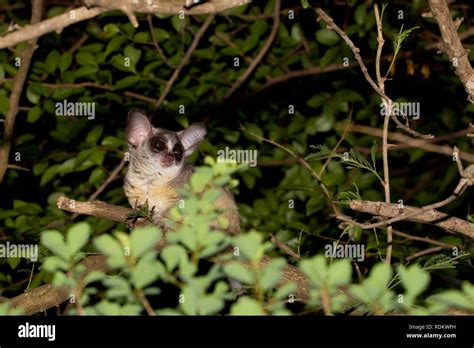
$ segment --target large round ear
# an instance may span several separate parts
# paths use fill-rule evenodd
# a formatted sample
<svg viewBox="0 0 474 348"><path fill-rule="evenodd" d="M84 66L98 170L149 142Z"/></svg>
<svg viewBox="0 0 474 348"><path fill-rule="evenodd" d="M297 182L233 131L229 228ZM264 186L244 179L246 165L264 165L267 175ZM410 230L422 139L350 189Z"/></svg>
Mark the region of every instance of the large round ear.
<svg viewBox="0 0 474 348"><path fill-rule="evenodd" d="M178 136L185 150L184 154L186 157L191 155L195 151L196 151L199 145L205 137L207 133L206 126L202 123L193 123L187 128L177 133Z"/></svg>
<svg viewBox="0 0 474 348"><path fill-rule="evenodd" d="M152 130L152 126L147 116L139 111L137 110L131 110L128 115L127 125L126 130L126 137L128 142L133 146L137 146L150 134Z"/></svg>

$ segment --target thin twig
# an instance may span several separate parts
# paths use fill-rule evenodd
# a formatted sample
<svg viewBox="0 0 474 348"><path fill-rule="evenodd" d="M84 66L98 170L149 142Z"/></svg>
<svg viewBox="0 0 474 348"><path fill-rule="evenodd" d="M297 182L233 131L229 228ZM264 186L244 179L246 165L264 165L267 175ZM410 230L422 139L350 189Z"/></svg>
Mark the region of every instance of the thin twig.
<svg viewBox="0 0 474 348"><path fill-rule="evenodd" d="M56 84L41 82L28 82L32 84L37 83L41 85L52 89L73 88L95 88L108 91L112 91L114 90L113 86L107 84L103 85L93 82L69 83L60 83ZM139 100L143 101L150 104L155 105L158 101L157 99L138 94L134 92L128 91L124 91L122 95L129 97Z"/></svg>
<svg viewBox="0 0 474 348"><path fill-rule="evenodd" d="M136 291L138 299L139 299L148 315L150 316L154 316L156 315L154 311L144 293L143 290L140 289Z"/></svg>
<svg viewBox="0 0 474 348"><path fill-rule="evenodd" d="M273 77L269 79L260 87L257 90L249 92L248 97L259 93L279 83L285 82L291 79L308 76L316 76L321 74L333 72L338 71L351 69L359 65L357 62L352 62L346 66L340 63L334 64L329 65L323 68L316 66L305 69L291 71L281 76Z"/></svg>
<svg viewBox="0 0 474 348"><path fill-rule="evenodd" d="M168 94L182 69L188 62L191 56L195 50L198 44L205 32L208 28L212 22L215 17L213 14L208 16L203 24L195 36L190 46L184 56L179 65L174 71L171 77L168 81L163 92L160 96L158 100L155 104L155 109L158 109Z"/></svg>
<svg viewBox="0 0 474 348"><path fill-rule="evenodd" d="M357 47L355 45L349 37L341 28L337 26L334 21L324 10L320 8L316 8L315 11L319 16L318 21L321 17L327 24L328 29L331 29L337 32L341 38L345 41L354 54L355 58L359 65L365 78L373 88L375 92L379 94L382 99L388 103L392 103L391 99L386 95L384 91L379 87L371 77L368 72L368 70L360 54L360 49ZM399 120L394 117L397 120L394 120L398 127L404 130L414 136L424 138L432 138L432 135L424 135L417 132L402 124Z"/></svg>
<svg viewBox="0 0 474 348"><path fill-rule="evenodd" d="M400 231L394 230L393 229L393 234L404 237L407 239L412 240L419 241L440 246L448 249L453 247L454 249L455 245L442 242L426 237L423 237L413 236L409 234Z"/></svg>
<svg viewBox="0 0 474 348"><path fill-rule="evenodd" d="M280 14L281 0L275 0L274 9L273 24L272 29L268 38L264 45L258 54L246 70L235 82L224 96L224 100L229 98L242 84L252 73L261 61L269 49L273 42L277 34L279 28L280 20Z"/></svg>
<svg viewBox="0 0 474 348"><path fill-rule="evenodd" d="M279 240L274 234L271 234L270 239L273 244L282 250L290 256L296 259L300 259L300 255L299 255L284 243Z"/></svg>
<svg viewBox="0 0 474 348"><path fill-rule="evenodd" d="M351 124L351 115L349 115L349 121L346 126L342 135L338 142L332 150L331 153L337 153L339 146L341 145L345 138L349 130L353 124L352 122ZM331 154L326 160L318 174L321 178L325 170L332 158ZM351 113L352 115L352 111L351 109Z"/></svg>
<svg viewBox="0 0 474 348"><path fill-rule="evenodd" d="M126 162L124 158L121 161L116 167L110 174L108 177L101 185L88 199L89 202L95 200L105 189L111 182L115 180L125 165ZM79 215L80 214L75 214L71 216L71 220L72 220L76 219Z"/></svg>
<svg viewBox="0 0 474 348"><path fill-rule="evenodd" d="M78 41L77 41L72 45L68 51L69 53L73 53L78 49L86 42L89 37L89 35L88 33L84 33Z"/></svg>
<svg viewBox="0 0 474 348"><path fill-rule="evenodd" d="M330 300L330 297L326 288L322 288L320 292L320 296L323 309L325 315L328 316L332 315Z"/></svg>
<svg viewBox="0 0 474 348"><path fill-rule="evenodd" d="M272 140L263 137L251 131L247 130L241 125L241 130L251 135L257 139L266 142L283 150L292 156L296 158L298 162L304 166L317 181L319 186L321 187L326 197L330 203L333 210L336 215L339 215L339 210L335 203L332 200L332 196L322 181L320 176L315 171L308 162L304 160L305 159L298 155L290 149Z"/></svg>
<svg viewBox="0 0 474 348"><path fill-rule="evenodd" d="M383 101L387 110L387 114L384 118L383 128L382 147L383 170L384 176L383 187L384 185L385 202L389 204L391 200L390 193L390 180L388 156L388 134L390 119L391 114L392 116L392 105L390 100L384 100ZM382 27L382 17L380 16L377 4L374 4L374 12L377 29L377 40L378 44L376 56L376 74L378 87L385 93L385 78L381 76L380 65L381 56L385 40L384 42ZM393 227L389 224L387 227L387 246L385 263L390 264L391 262L392 252L393 244L392 246L393 236L392 231Z"/></svg>
<svg viewBox="0 0 474 348"><path fill-rule="evenodd" d="M411 255L406 258L406 261L409 262L416 258L433 253L435 253L447 248L440 246L437 247L435 247L429 248L425 250L420 251Z"/></svg>
<svg viewBox="0 0 474 348"><path fill-rule="evenodd" d="M148 13L147 18L147 20L152 39L155 48L166 65L171 68L174 69L177 67L171 64L161 48L158 43L155 35L154 30L152 19L152 15Z"/></svg>
<svg viewBox="0 0 474 348"><path fill-rule="evenodd" d="M31 169L17 165L13 164L9 164L8 163L7 168L10 169L25 171L30 172L31 170Z"/></svg>

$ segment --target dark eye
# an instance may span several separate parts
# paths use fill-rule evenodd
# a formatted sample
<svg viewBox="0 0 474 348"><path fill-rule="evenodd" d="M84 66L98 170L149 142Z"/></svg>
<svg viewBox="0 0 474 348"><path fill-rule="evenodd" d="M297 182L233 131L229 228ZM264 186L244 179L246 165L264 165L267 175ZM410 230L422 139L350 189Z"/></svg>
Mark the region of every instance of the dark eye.
<svg viewBox="0 0 474 348"><path fill-rule="evenodd" d="M159 152L165 150L166 146L164 142L159 138L156 138L151 141L151 147L154 151Z"/></svg>
<svg viewBox="0 0 474 348"><path fill-rule="evenodd" d="M173 148L173 153L175 157L176 160L181 160L183 156L183 148L181 144L176 144Z"/></svg>

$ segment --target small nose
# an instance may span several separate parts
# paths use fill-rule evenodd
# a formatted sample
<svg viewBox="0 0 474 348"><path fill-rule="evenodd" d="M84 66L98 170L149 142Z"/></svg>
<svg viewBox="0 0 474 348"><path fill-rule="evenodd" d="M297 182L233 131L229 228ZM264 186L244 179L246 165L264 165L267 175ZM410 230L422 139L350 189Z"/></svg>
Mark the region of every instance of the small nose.
<svg viewBox="0 0 474 348"><path fill-rule="evenodd" d="M174 160L175 157L174 156L172 153L167 153L165 156L167 160L172 161L170 160Z"/></svg>

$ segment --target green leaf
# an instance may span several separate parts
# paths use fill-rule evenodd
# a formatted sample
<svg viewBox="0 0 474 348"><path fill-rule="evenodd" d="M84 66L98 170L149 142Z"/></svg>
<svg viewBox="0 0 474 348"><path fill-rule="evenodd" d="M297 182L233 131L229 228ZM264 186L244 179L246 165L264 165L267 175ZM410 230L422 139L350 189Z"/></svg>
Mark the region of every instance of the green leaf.
<svg viewBox="0 0 474 348"><path fill-rule="evenodd" d="M73 54L67 51L63 53L59 62L59 69L61 72L62 73L68 69L71 65L73 60Z"/></svg>
<svg viewBox="0 0 474 348"><path fill-rule="evenodd" d="M68 260L70 257L69 250L63 237L59 231L53 230L49 230L42 233L40 238L41 244L48 248L51 252L65 260Z"/></svg>
<svg viewBox="0 0 474 348"><path fill-rule="evenodd" d="M153 250L160 240L162 236L161 231L157 227L153 226L138 228L134 229L131 234L131 251L133 256L137 258L141 257L145 253L150 250Z"/></svg>
<svg viewBox="0 0 474 348"><path fill-rule="evenodd" d="M260 259L263 255L264 251L265 251L262 245L262 238L261 234L255 231L248 232L250 233L240 235L234 238L234 245L237 246L244 257L250 260L255 260Z"/></svg>
<svg viewBox="0 0 474 348"><path fill-rule="evenodd" d="M77 63L83 66L98 66L96 59L91 53L87 52L80 52L75 55L75 58L77 62Z"/></svg>
<svg viewBox="0 0 474 348"><path fill-rule="evenodd" d="M86 142L92 144L96 145L99 139L102 134L103 130L103 125L97 125L89 132L86 138Z"/></svg>
<svg viewBox="0 0 474 348"><path fill-rule="evenodd" d="M138 32L133 36L133 40L142 43L146 43L151 42L151 36L150 32Z"/></svg>
<svg viewBox="0 0 474 348"><path fill-rule="evenodd" d="M135 71L135 67L137 63L140 59L142 52L141 50L137 49L132 46L126 46L124 50L124 57L130 59L130 68Z"/></svg>
<svg viewBox="0 0 474 348"><path fill-rule="evenodd" d="M260 284L263 290L266 291L271 289L281 280L282 276L282 272L283 268L288 264L283 258L274 259L267 264L263 270L260 280Z"/></svg>
<svg viewBox="0 0 474 348"><path fill-rule="evenodd" d="M323 44L328 46L332 46L339 42L340 39L338 34L333 30L328 29L326 28L322 28L316 32L316 37L317 41Z"/></svg>
<svg viewBox="0 0 474 348"><path fill-rule="evenodd" d="M104 53L104 58L108 56L109 54L118 50L127 40L127 38L123 36L116 36L112 38L112 39L108 44Z"/></svg>
<svg viewBox="0 0 474 348"><path fill-rule="evenodd" d="M245 268L242 264L235 262L231 262L233 263L228 263L224 265L223 269L226 274L230 277L242 283L247 284L254 284L256 279L255 280L255 276L249 269Z"/></svg>
<svg viewBox="0 0 474 348"><path fill-rule="evenodd" d="M296 283L292 282L288 282L279 287L275 293L274 296L275 299L280 300L288 299L288 298L290 294L294 294L298 287Z"/></svg>
<svg viewBox="0 0 474 348"><path fill-rule="evenodd" d="M125 144L124 140L118 138L113 136L107 136L102 140L101 145L110 147L114 148L118 148L124 145Z"/></svg>
<svg viewBox="0 0 474 348"><path fill-rule="evenodd" d="M185 250L182 246L178 245L168 245L161 251L160 255L164 262L165 262L167 270L171 272L172 271L187 258L187 254Z"/></svg>
<svg viewBox="0 0 474 348"><path fill-rule="evenodd" d="M61 164L58 170L58 173L62 176L64 176L66 174L73 172L76 167L76 162L75 158L70 158Z"/></svg>
<svg viewBox="0 0 474 348"><path fill-rule="evenodd" d="M40 95L34 92L33 90L33 86L31 85L29 85L26 90L26 94L28 101L32 103L33 104L38 104L40 100Z"/></svg>
<svg viewBox="0 0 474 348"><path fill-rule="evenodd" d="M370 273L369 279L368 279L371 283L372 284L377 287L383 288L387 285L390 280L392 276L392 270L390 266L384 263L379 263L373 267Z"/></svg>
<svg viewBox="0 0 474 348"><path fill-rule="evenodd" d="M102 271L94 270L90 271L92 272L87 273L87 274L84 278L85 285L93 282L102 281L106 276Z"/></svg>
<svg viewBox="0 0 474 348"><path fill-rule="evenodd" d="M0 94L0 114L4 116L8 113L9 107L9 99L6 95Z"/></svg>
<svg viewBox="0 0 474 348"><path fill-rule="evenodd" d="M43 112L42 108L39 106L35 106L28 111L27 120L28 123L33 123L37 121L42 114Z"/></svg>
<svg viewBox="0 0 474 348"><path fill-rule="evenodd" d="M76 79L81 78L87 77L88 78L95 79L98 69L96 66L82 66L82 67L76 70L75 69L74 76Z"/></svg>
<svg viewBox="0 0 474 348"><path fill-rule="evenodd" d="M316 195L312 197L311 197L307 203L306 206L306 214L307 216L311 215L316 212L319 211L324 208L326 204L324 195Z"/></svg>
<svg viewBox="0 0 474 348"><path fill-rule="evenodd" d="M302 260L300 263L300 267L303 272L307 275L311 282L313 286L317 288L321 288L326 285L326 281L327 275L328 270L325 257L321 254L310 259Z"/></svg>
<svg viewBox="0 0 474 348"><path fill-rule="evenodd" d="M206 167L199 167L196 171L191 178L191 186L193 190L193 191L198 193L202 192L207 185L212 181L213 176L213 172L212 168Z"/></svg>
<svg viewBox="0 0 474 348"><path fill-rule="evenodd" d="M70 255L74 255L86 245L89 239L91 231L91 228L89 224L85 222L81 222L74 225L68 229L67 234L67 246L68 244Z"/></svg>
<svg viewBox="0 0 474 348"><path fill-rule="evenodd" d="M341 52L341 47L339 46L335 46L329 48L324 55L320 60L320 68L324 68L330 64L333 63L337 62Z"/></svg>
<svg viewBox="0 0 474 348"><path fill-rule="evenodd" d="M351 264L349 260L336 260L330 265L328 277L328 285L335 288L343 286L350 283L352 275L352 269Z"/></svg>
<svg viewBox="0 0 474 348"><path fill-rule="evenodd" d="M354 14L354 17L357 24L362 25L365 23L367 16L367 9L365 5L363 4L362 4L358 6Z"/></svg>
<svg viewBox="0 0 474 348"><path fill-rule="evenodd" d="M237 303L233 304L231 308L230 313L232 315L264 315L264 312L259 302L256 300L246 296L244 297L240 297Z"/></svg>
<svg viewBox="0 0 474 348"><path fill-rule="evenodd" d="M131 279L134 287L138 289L142 289L157 280L160 274L160 271L156 264L157 264L156 260L141 259L137 264L132 270L131 275Z"/></svg>
<svg viewBox="0 0 474 348"><path fill-rule="evenodd" d="M120 244L112 236L104 234L95 239L93 244L98 251L108 256L108 262L111 267L122 267L126 265L126 261L124 255L124 251Z"/></svg>
<svg viewBox="0 0 474 348"><path fill-rule="evenodd" d="M308 4L308 0L301 0L301 2L303 9L306 9L311 7L309 3Z"/></svg>
<svg viewBox="0 0 474 348"><path fill-rule="evenodd" d="M320 116L316 118L316 124L315 126L319 133L320 132L327 132L333 129L335 121L335 117L334 113L329 112L329 110L323 110L323 112Z"/></svg>
<svg viewBox="0 0 474 348"><path fill-rule="evenodd" d="M166 40L170 38L170 34L165 30L160 28L155 28L154 31L155 37L157 42L159 43Z"/></svg>
<svg viewBox="0 0 474 348"><path fill-rule="evenodd" d="M114 90L118 90L128 88L135 85L140 81L141 81L141 78L142 77L133 75L134 76L128 76L124 78L117 81L114 86Z"/></svg>
<svg viewBox="0 0 474 348"><path fill-rule="evenodd" d="M101 168L99 167L97 167L90 174L88 182L93 185L96 184L100 183L105 179L107 175L105 171Z"/></svg>
<svg viewBox="0 0 474 348"><path fill-rule="evenodd" d="M41 163L36 163L33 167L33 174L36 176L38 176L42 174L48 167L48 162L39 162Z"/></svg>
<svg viewBox="0 0 474 348"><path fill-rule="evenodd" d="M43 186L53 179L58 173L59 171L60 165L56 164L51 166L43 173L43 174L40 181L40 186Z"/></svg>
<svg viewBox="0 0 474 348"><path fill-rule="evenodd" d="M291 36L295 41L300 42L304 36L304 34L299 23L296 23L292 26L291 31Z"/></svg>
<svg viewBox="0 0 474 348"><path fill-rule="evenodd" d="M185 26L186 21L184 19L180 19L180 16L176 15L175 15L171 17L171 23L176 32L181 33L183 30Z"/></svg>
<svg viewBox="0 0 474 348"><path fill-rule="evenodd" d="M321 94L316 94L311 97L307 102L307 105L312 108L317 108L325 104L330 97L331 96L327 93L323 93Z"/></svg>
<svg viewBox="0 0 474 348"><path fill-rule="evenodd" d="M254 35L260 36L266 32L269 26L267 22L268 21L262 21L256 20L250 27L250 32L253 36Z"/></svg>
<svg viewBox="0 0 474 348"><path fill-rule="evenodd" d="M7 260L8 265L9 263L10 268L14 270L18 266L22 259L19 257L8 257Z"/></svg>
<svg viewBox="0 0 474 348"><path fill-rule="evenodd" d="M463 295L463 293L457 290L448 290L438 294L429 297L426 301L438 304L442 304L448 307L455 307L466 310L473 311L474 309L474 300L470 299Z"/></svg>
<svg viewBox="0 0 474 348"><path fill-rule="evenodd" d="M422 270L420 266L415 264L407 268L400 266L398 271L403 285L407 292L414 297L418 296L420 294L427 289L430 279L429 273Z"/></svg>
<svg viewBox="0 0 474 348"><path fill-rule="evenodd" d="M50 73L54 73L54 72L58 66L61 56L59 52L56 50L52 50L48 55L45 61L45 66L46 70Z"/></svg>
<svg viewBox="0 0 474 348"><path fill-rule="evenodd" d="M111 37L120 32L120 30L116 24L112 23L109 23L104 26L104 32L106 33L107 37Z"/></svg>
<svg viewBox="0 0 474 348"><path fill-rule="evenodd" d="M65 260L60 258L56 256L51 256L46 258L45 258L42 265L42 269L43 269L47 272L55 272L59 270L65 270L67 269L69 265L68 264Z"/></svg>
<svg viewBox="0 0 474 348"><path fill-rule="evenodd" d="M260 40L259 36L254 34L247 37L244 41L242 47L242 49L245 53L253 49L258 44Z"/></svg>

